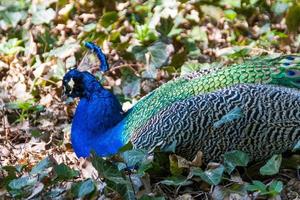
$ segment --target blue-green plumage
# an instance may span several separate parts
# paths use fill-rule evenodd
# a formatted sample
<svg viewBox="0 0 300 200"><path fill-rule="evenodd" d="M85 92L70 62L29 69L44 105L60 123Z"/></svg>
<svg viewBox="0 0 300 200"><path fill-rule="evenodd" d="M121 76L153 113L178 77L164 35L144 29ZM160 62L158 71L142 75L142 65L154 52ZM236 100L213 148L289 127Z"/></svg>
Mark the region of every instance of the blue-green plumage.
<svg viewBox="0 0 300 200"><path fill-rule="evenodd" d="M242 150L250 154L251 159L261 159L274 153L278 153L292 148L295 143L300 139L300 95L298 90L277 87L270 85L258 85L250 84L238 85L179 101L163 109L127 137L128 133L126 127L133 112L123 113L120 105L115 96L101 86L90 73L73 70L66 74L64 81L65 85L74 77L75 87L82 89L75 91L80 98L72 124L71 136L74 149L78 157L87 157L92 150L101 156L107 156L115 153L131 139L134 146L140 148L151 149L158 145L164 148L176 140L176 153L191 160L198 150L203 151L205 161L212 160L219 160L226 151L236 149ZM234 118L230 115L237 116L237 107L239 116Z"/></svg>
<svg viewBox="0 0 300 200"><path fill-rule="evenodd" d="M86 157L93 149L98 155L105 156L116 153L119 148L129 141L133 143L135 147L151 149L158 145L166 146L176 141L177 153L190 159L199 150L204 151L204 160L219 160L227 150L238 149L248 152L253 159L260 159L275 152L281 152L292 148L293 144L299 140L299 120L300 106L299 91L270 85L274 84L289 87L300 88L300 57L288 55L273 59L261 58L228 67L206 70L182 77L165 84L142 99L131 109L126 114L122 111L120 103L114 95L102 87L93 75L87 72L81 72L75 69L71 70L64 76L63 83L67 95L73 97L79 97L80 101L73 120L71 134L72 144L78 157ZM108 63L102 62L105 66L100 67L104 72ZM98 54L104 54L97 50ZM254 157L255 153L260 155ZM100 55L101 59L106 58Z"/></svg>

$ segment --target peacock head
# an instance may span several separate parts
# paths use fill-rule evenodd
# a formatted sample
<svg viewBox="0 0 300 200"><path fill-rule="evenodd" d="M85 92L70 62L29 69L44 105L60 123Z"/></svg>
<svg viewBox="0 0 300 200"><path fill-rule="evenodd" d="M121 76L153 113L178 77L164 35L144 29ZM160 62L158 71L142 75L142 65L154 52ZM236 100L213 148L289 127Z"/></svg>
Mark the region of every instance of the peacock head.
<svg viewBox="0 0 300 200"><path fill-rule="evenodd" d="M94 92L96 90L101 90L102 88L101 84L98 81L93 75L88 72L81 72L76 69L71 69L71 70L67 72L63 78L63 95L67 97L75 98L77 97L81 98L84 97L88 97L90 93Z"/></svg>
<svg viewBox="0 0 300 200"><path fill-rule="evenodd" d="M66 73L64 77L63 78L63 96L68 97L74 98L79 97L79 98L88 96L90 93L96 90L102 89L102 87L97 80L92 74L84 70L83 64L86 68L86 65L93 64L89 59L89 54L86 54L82 60L77 68L78 69L72 69ZM106 72L109 68L105 54L102 51L100 47L91 42L85 42L85 47L89 50L92 55L94 55L98 58L100 62L100 66L99 67L101 72Z"/></svg>
<svg viewBox="0 0 300 200"><path fill-rule="evenodd" d="M273 74L272 81L272 83L277 84L283 85L300 89L300 57L298 56L286 56L278 62L280 67L279 69L279 73Z"/></svg>

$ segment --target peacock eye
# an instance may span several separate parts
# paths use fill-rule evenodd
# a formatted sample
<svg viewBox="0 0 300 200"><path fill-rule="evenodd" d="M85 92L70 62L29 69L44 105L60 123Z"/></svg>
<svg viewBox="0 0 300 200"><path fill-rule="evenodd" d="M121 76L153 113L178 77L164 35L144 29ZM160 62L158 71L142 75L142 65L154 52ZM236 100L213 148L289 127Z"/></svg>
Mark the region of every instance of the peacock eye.
<svg viewBox="0 0 300 200"><path fill-rule="evenodd" d="M289 70L285 73L289 76L292 76L296 75L296 72L292 70Z"/></svg>

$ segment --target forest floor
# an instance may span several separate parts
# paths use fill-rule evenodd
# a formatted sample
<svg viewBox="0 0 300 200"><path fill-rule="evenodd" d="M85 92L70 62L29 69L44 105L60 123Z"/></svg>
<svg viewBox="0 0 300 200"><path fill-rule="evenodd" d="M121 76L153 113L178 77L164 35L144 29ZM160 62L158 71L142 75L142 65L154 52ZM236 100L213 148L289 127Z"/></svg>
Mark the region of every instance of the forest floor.
<svg viewBox="0 0 300 200"><path fill-rule="evenodd" d="M300 181L299 177L300 155L296 154L284 159L294 167L284 166L277 175L266 177L255 174L249 179L244 172L237 171L230 177L230 181L214 186L195 179L196 184L191 186L180 179L162 183L163 178L155 181L151 178L134 179L136 173L126 171L123 175L130 179L129 185L118 183L108 188L110 177L99 178L99 169L95 169L95 162L106 162L95 158L87 159L77 158L72 149L70 138L70 129L76 103L67 103L61 100L62 88L62 77L69 69L78 65L87 50L82 45L84 41L93 41L102 47L111 66L109 71L103 75L96 70L92 70L97 77L103 80L104 85L118 96L126 111L140 98L167 81L182 74L192 71L213 62L236 63L255 55L276 54L290 54L299 53L300 47L299 19L300 5L295 1L233 1L229 0L217 1L180 1L170 0L161 2L132 0L124 1L87 1L57 0L44 1L28 0L8 1L2 0L0 4L0 168L0 199L33 199L37 198L52 199L67 199L78 198L95 199L108 197L114 199L130 199L134 196L144 199L161 199L165 198L176 199L249 199L253 198L264 199L268 198L279 199L300 199ZM243 187L249 183L254 184L252 191ZM256 176L261 183L255 184ZM142 183L131 183L135 180ZM133 190L134 195L127 192Z"/></svg>

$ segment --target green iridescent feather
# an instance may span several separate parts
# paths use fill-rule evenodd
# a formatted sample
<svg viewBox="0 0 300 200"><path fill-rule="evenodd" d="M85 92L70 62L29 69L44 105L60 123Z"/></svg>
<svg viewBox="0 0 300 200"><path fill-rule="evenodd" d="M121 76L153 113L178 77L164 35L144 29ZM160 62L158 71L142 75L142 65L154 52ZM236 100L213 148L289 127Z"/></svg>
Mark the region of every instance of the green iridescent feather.
<svg viewBox="0 0 300 200"><path fill-rule="evenodd" d="M214 68L200 70L187 76L180 77L161 86L140 100L129 112L126 118L125 130L123 135L125 142L129 140L131 134L149 120L153 116L161 110L175 102L189 98L202 93L209 92L229 86L241 83L261 83L281 85L289 87L300 88L300 56L292 55L288 55L275 58L258 57L240 64L236 64L229 66L225 66Z"/></svg>

